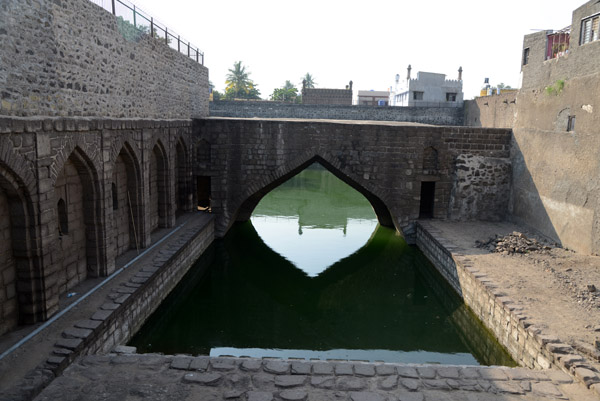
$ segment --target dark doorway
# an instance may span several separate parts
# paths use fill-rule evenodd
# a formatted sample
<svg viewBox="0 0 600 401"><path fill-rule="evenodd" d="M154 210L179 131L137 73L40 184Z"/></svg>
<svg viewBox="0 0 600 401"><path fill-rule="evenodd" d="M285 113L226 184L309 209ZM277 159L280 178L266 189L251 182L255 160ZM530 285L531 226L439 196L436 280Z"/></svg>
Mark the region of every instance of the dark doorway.
<svg viewBox="0 0 600 401"><path fill-rule="evenodd" d="M433 218L434 205L435 193L435 182L421 182L420 207L420 211L419 218Z"/></svg>
<svg viewBox="0 0 600 401"><path fill-rule="evenodd" d="M210 210L211 186L211 176L197 176L197 188L198 210Z"/></svg>

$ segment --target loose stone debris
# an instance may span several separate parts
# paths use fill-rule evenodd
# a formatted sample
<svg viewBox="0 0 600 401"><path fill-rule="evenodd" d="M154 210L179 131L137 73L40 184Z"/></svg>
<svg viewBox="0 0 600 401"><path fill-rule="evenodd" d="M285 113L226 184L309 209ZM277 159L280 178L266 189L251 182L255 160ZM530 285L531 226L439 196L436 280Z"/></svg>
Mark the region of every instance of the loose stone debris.
<svg viewBox="0 0 600 401"><path fill-rule="evenodd" d="M553 248L532 238L529 238L521 232L515 231L510 234L502 236L496 235L486 241L476 241L476 247L486 249L493 253L501 253L506 255L531 253L533 252L549 254L551 250Z"/></svg>

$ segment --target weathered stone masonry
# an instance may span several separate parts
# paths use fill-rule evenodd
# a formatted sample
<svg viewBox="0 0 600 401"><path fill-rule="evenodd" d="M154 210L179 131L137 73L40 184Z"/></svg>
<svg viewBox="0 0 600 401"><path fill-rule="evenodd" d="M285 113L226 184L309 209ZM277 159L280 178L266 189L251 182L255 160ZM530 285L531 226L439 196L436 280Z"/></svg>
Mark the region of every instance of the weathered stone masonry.
<svg viewBox="0 0 600 401"><path fill-rule="evenodd" d="M280 118L325 119L349 120L399 121L425 124L463 126L463 108L417 107L381 107L375 106L316 104L295 104L266 101L218 101L209 103L210 116L217 117L256 118Z"/></svg>
<svg viewBox="0 0 600 401"><path fill-rule="evenodd" d="M1 265L0 298L2 308L0 334L16 326L17 322L28 323L46 319L58 310L58 296L88 277L106 276L115 270L115 258L130 249L147 247L151 240L151 233L157 228L174 226L176 212L191 210L195 203L192 170L193 157L190 121L41 118L1 118L0 126L0 215L10 217L3 220L2 237L6 239L0 250Z"/></svg>
<svg viewBox="0 0 600 401"><path fill-rule="evenodd" d="M273 188L314 162L319 162L370 200L381 224L397 227L406 234L411 234L411 223L419 217L422 182L435 182L433 217L463 219L481 218L477 211L492 210L496 213L486 213L485 218L499 220L505 216L507 210L483 204L497 198L506 198L505 187L492 185L496 182L508 182L510 169L489 169L489 180L478 180L466 173L463 178L473 182L454 188L455 159L460 155L471 155L479 157L480 164L485 167L489 162L496 166L499 160L509 157L510 130L496 129L409 126L394 124L357 124L303 120L294 121L211 119L197 120L194 130L194 139L201 144L194 175L211 177L212 210L217 215L216 234L221 237L236 220L247 220L260 199ZM461 208L449 209L452 196L472 199L475 213L462 214Z"/></svg>
<svg viewBox="0 0 600 401"><path fill-rule="evenodd" d="M167 45L131 28L127 23L121 23L110 13L88 0L5 0L0 5L0 115L25 116L94 116L128 118L186 118L208 116L208 71L206 67L172 49Z"/></svg>

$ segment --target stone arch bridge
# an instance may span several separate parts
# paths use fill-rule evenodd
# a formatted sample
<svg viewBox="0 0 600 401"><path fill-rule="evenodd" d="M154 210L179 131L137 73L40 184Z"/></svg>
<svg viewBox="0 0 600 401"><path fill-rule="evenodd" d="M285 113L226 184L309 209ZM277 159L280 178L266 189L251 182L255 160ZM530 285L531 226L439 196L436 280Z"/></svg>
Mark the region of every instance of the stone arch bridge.
<svg viewBox="0 0 600 401"><path fill-rule="evenodd" d="M303 120L206 119L192 120L140 120L77 118L34 118L2 117L0 123L0 335L14 328L19 323L31 323L47 319L57 311L59 297L87 278L110 275L115 269L116 259L130 250L147 247L152 242L152 233L161 228L174 227L177 214L194 210L208 198L216 219L216 235L224 235L235 221L248 219L257 202L269 191L316 160L366 196L373 206L381 223L410 233L410 224L421 215L443 218L474 219L500 219L506 209L510 167L508 160L511 134L509 130L405 125L398 123L351 122Z"/></svg>
<svg viewBox="0 0 600 401"><path fill-rule="evenodd" d="M218 235L223 235L235 221L247 220L260 199L267 193L314 162L319 162L338 177L362 193L371 203L381 224L394 227L410 237L413 222L420 217L499 220L506 216L510 186L510 163L508 159L511 139L511 130L464 127L444 127L392 122L313 120L286 120L210 118L196 121L194 129L195 140L200 144L195 173L198 177L210 177L210 188L212 211L217 215L216 230Z"/></svg>

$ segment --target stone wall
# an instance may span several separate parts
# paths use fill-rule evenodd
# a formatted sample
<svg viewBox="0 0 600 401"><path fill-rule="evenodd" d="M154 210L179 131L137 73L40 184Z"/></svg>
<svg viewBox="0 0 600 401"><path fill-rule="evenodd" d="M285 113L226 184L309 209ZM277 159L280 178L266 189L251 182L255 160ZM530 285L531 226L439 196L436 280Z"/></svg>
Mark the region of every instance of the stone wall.
<svg viewBox="0 0 600 401"><path fill-rule="evenodd" d="M502 158L509 157L510 130L496 129L414 126L389 123L344 123L332 121L311 121L241 120L212 118L198 121L194 131L198 149L211 148L202 157L198 156L195 175L211 177L212 212L217 215L216 232L221 237L236 220L247 221L259 200L273 188L296 174L315 161L321 163L333 173L363 194L372 204L381 224L398 228L409 236L412 222L419 217L421 186L423 182L435 182L433 217L448 218L456 156L463 154Z"/></svg>
<svg viewBox="0 0 600 401"><path fill-rule="evenodd" d="M461 154L456 158L453 182L453 187L450 199L449 218L457 220L469 220L502 221L506 219L508 212L511 178L511 161L506 158L494 158L469 154Z"/></svg>
<svg viewBox="0 0 600 401"><path fill-rule="evenodd" d="M529 48L529 58L527 64L522 66L522 88L513 100L511 94L478 98L468 104L465 110L465 121L468 125L490 127L513 127L513 142L511 148L512 178L509 210L511 219L531 226L564 246L583 253L600 254L600 206L596 200L600 198L600 167L597 156L600 151L599 129L600 125L600 74L597 67L600 56L600 40L580 45L579 40L582 19L600 11L600 4L595 1L589 1L573 12L569 52L557 58L545 60L547 41L545 31L525 36L523 48Z"/></svg>
<svg viewBox="0 0 600 401"><path fill-rule="evenodd" d="M88 0L6 0L0 9L0 80L0 115L21 116L76 116L176 118L202 117L208 115L208 72L207 68L155 39L131 29L130 24L119 22L112 14Z"/></svg>
<svg viewBox="0 0 600 401"><path fill-rule="evenodd" d="M491 330L494 335L520 365L534 369L547 369L555 363L552 353L544 347L543 340L534 332L527 330L528 326L521 317L513 313L514 307L508 299L500 294L494 294L492 289L487 287L484 281L478 280L472 267L469 262L467 257L454 255L454 246L436 234L436 230L425 222L419 222L417 226L416 243L419 248L463 299L465 303L486 326Z"/></svg>
<svg viewBox="0 0 600 401"><path fill-rule="evenodd" d="M4 117L0 120L0 215L10 215L10 219L4 219L0 236L7 240L0 252L2 263L0 294L2 305L1 334L15 327L17 320L21 323L31 323L46 319L58 310L58 297L88 277L105 276L115 271L115 258L130 249L143 248L151 244L151 234L156 227L172 227L175 222L175 213L194 209L195 189L191 174L195 153L191 136L192 120L136 120L73 118L30 118ZM153 223L151 210L157 210L158 226ZM175 179L184 183L175 189ZM172 168L179 165L177 174ZM151 158L158 152L159 158Z"/></svg>
<svg viewBox="0 0 600 401"><path fill-rule="evenodd" d="M312 105L352 105L352 89L332 89L310 88L304 88L302 91L302 100L303 104Z"/></svg>
<svg viewBox="0 0 600 401"><path fill-rule="evenodd" d="M221 117L250 118L291 118L314 119L359 120L386 121L398 121L437 125L445 125L458 126L463 125L463 108L415 107L395 107L361 106L319 105L296 104L260 101L219 101L210 103L210 116Z"/></svg>
<svg viewBox="0 0 600 401"><path fill-rule="evenodd" d="M509 92L498 95L479 97L464 102L464 125L469 126L501 128L513 128L517 114L517 103L516 105L517 92Z"/></svg>

